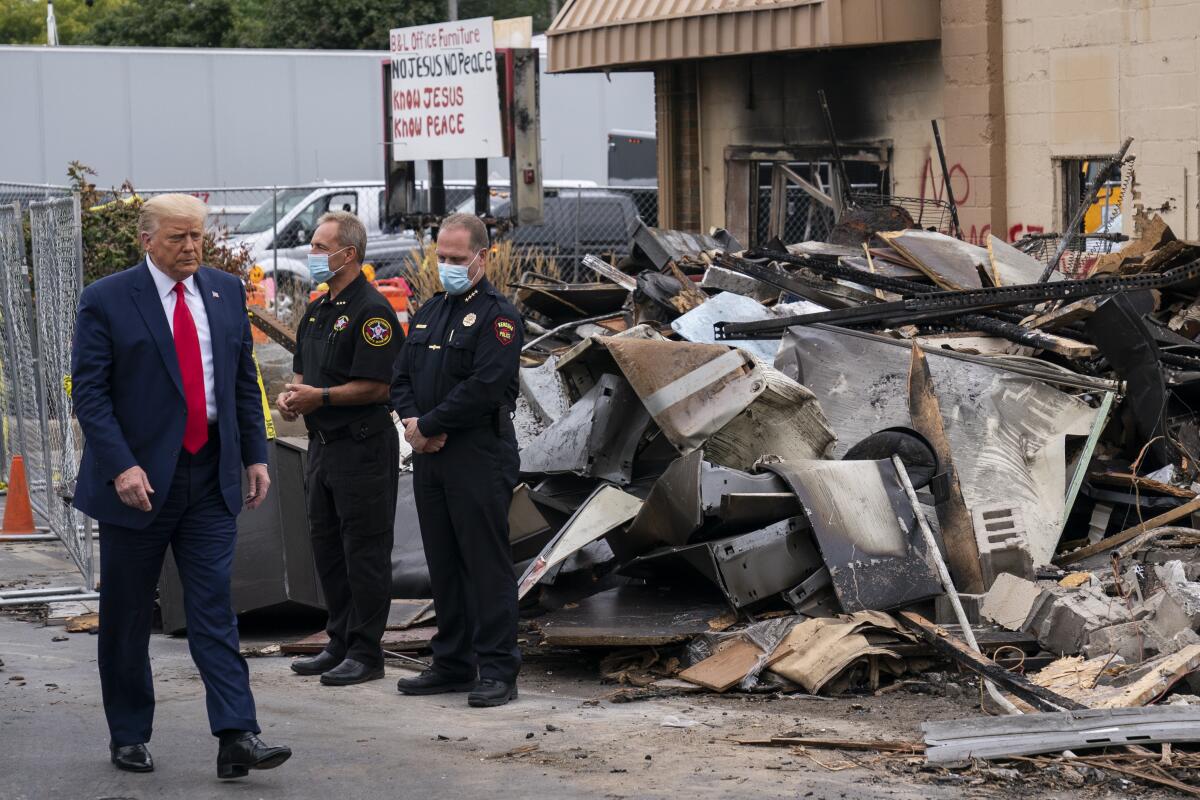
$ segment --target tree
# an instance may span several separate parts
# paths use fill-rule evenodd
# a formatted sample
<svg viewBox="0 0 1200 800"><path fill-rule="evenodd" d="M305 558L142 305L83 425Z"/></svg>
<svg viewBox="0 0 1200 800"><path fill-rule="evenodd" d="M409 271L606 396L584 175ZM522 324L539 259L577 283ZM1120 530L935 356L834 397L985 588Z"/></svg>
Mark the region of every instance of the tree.
<svg viewBox="0 0 1200 800"><path fill-rule="evenodd" d="M0 0L0 44L45 44L47 39L46 24L47 0ZM125 4L126 0L95 0L92 7L87 6L85 0L55 0L54 5L57 29L60 43L66 45L87 43L89 34L93 25Z"/></svg>
<svg viewBox="0 0 1200 800"><path fill-rule="evenodd" d="M254 43L247 42L250 46L318 49L388 49L390 29L434 22L445 18L445 6L441 0L342 0L336 3L325 0L262 0L262 41Z"/></svg>
<svg viewBox="0 0 1200 800"><path fill-rule="evenodd" d="M172 47L222 47L234 24L234 0L126 0L122 4L97 21L87 36L88 43L115 46Z"/></svg>
<svg viewBox="0 0 1200 800"><path fill-rule="evenodd" d="M459 0L459 18L466 19L475 17L490 16L499 19L527 16L533 17L533 31L544 32L553 20L551 13L551 2L547 0Z"/></svg>

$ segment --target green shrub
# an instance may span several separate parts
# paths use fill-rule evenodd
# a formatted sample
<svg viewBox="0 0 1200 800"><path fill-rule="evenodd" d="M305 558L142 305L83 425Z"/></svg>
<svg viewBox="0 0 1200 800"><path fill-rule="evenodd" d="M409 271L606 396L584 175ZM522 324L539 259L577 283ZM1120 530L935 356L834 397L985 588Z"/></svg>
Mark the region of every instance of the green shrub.
<svg viewBox="0 0 1200 800"><path fill-rule="evenodd" d="M67 167L72 188L80 194L85 284L122 270L145 259L137 229L138 218L143 201L129 181L107 192L102 192L88 179L96 172L76 160ZM251 262L250 254L244 247L232 248L223 243L223 231L206 231L202 261L205 265L246 278Z"/></svg>

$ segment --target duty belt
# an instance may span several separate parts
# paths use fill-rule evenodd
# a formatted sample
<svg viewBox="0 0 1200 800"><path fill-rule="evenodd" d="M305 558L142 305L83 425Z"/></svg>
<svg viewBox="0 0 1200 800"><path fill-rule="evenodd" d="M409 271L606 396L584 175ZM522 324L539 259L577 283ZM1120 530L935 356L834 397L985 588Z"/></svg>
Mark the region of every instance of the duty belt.
<svg viewBox="0 0 1200 800"><path fill-rule="evenodd" d="M381 407L377 413L372 413L369 417L327 431L319 430L309 432L309 439L316 439L324 444L346 438L353 438L357 440L364 440L394 426L390 413Z"/></svg>

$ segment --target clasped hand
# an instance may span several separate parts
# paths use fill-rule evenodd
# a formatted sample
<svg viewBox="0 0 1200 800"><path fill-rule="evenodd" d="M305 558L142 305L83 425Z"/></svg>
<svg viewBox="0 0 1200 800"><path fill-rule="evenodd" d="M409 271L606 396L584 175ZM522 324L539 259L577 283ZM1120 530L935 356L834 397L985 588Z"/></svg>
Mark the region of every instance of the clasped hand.
<svg viewBox="0 0 1200 800"><path fill-rule="evenodd" d="M411 417L400 420L405 428L404 438L410 445L415 453L424 454L436 453L444 447L448 436L444 433L431 437L427 437L422 434L417 424L417 418Z"/></svg>

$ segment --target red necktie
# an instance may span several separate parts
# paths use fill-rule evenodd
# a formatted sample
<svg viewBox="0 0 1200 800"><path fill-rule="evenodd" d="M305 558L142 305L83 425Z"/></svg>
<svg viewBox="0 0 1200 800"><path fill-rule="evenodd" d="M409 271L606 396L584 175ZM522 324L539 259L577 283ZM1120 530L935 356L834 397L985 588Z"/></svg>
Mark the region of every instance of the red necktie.
<svg viewBox="0 0 1200 800"><path fill-rule="evenodd" d="M199 339L194 320L185 300L183 282L175 284L176 299L173 321L174 342L181 374L187 412L183 446L188 453L195 454L204 446L208 439L208 428L204 378Z"/></svg>

